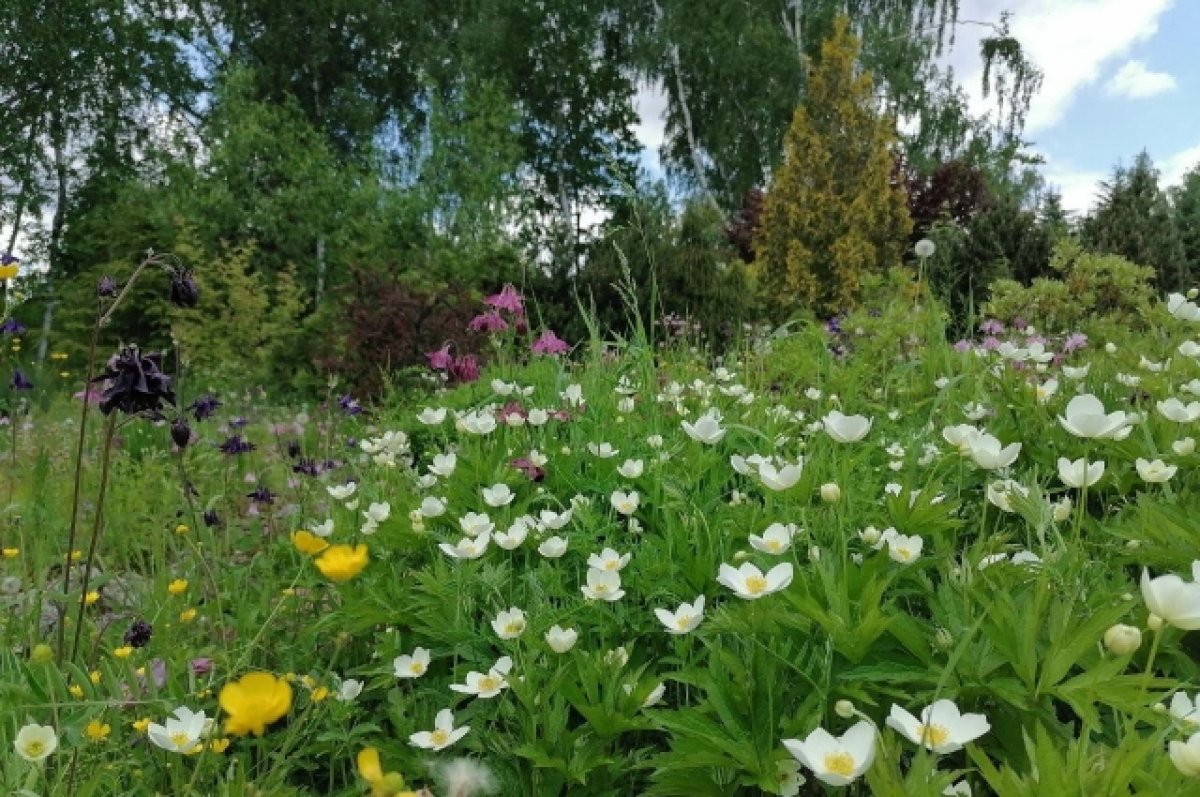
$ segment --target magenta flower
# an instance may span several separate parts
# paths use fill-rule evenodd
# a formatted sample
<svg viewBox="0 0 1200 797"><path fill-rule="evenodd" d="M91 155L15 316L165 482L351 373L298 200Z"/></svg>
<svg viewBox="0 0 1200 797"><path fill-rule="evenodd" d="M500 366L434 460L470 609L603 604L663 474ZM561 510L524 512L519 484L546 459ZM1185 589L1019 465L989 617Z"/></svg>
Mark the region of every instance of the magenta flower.
<svg viewBox="0 0 1200 797"><path fill-rule="evenodd" d="M213 668L213 660L208 657L198 657L190 661L190 667L193 674L198 675L204 675L210 673Z"/></svg>
<svg viewBox="0 0 1200 797"><path fill-rule="evenodd" d="M450 345L446 344L441 349L431 352L426 353L429 366L434 370L447 371L451 370L454 364L454 360L449 351Z"/></svg>
<svg viewBox="0 0 1200 797"><path fill-rule="evenodd" d="M542 467L534 465L529 459L523 457L512 460L511 465L524 473L527 478L534 482L540 482L544 480L545 476L545 471Z"/></svg>
<svg viewBox="0 0 1200 797"><path fill-rule="evenodd" d="M1068 336L1064 342L1062 347L1063 353L1071 353L1086 346L1088 341L1087 335L1079 331Z"/></svg>
<svg viewBox="0 0 1200 797"><path fill-rule="evenodd" d="M979 325L979 330L986 335L997 335L1002 334L1005 330L1005 325L1001 322L995 319L987 319Z"/></svg>
<svg viewBox="0 0 1200 797"><path fill-rule="evenodd" d="M504 310L515 315L520 315L524 313L523 299L511 283L506 283L499 294L489 296L484 299L485 304L498 310Z"/></svg>
<svg viewBox="0 0 1200 797"><path fill-rule="evenodd" d="M467 383L475 381L479 378L479 367L475 355L464 355L454 360L450 368L450 375L456 380L460 382Z"/></svg>
<svg viewBox="0 0 1200 797"><path fill-rule="evenodd" d="M468 326L468 330L472 332L501 332L508 329L508 324L500 315L498 311L493 310L478 315L472 319Z"/></svg>
<svg viewBox="0 0 1200 797"><path fill-rule="evenodd" d="M539 355L561 355L570 352L570 346L556 335L552 330L546 330L542 334L532 345L532 353Z"/></svg>
<svg viewBox="0 0 1200 797"><path fill-rule="evenodd" d="M519 402L511 401L503 407L500 412L500 421L507 423L510 416L515 416L523 420L527 418L527 414Z"/></svg>

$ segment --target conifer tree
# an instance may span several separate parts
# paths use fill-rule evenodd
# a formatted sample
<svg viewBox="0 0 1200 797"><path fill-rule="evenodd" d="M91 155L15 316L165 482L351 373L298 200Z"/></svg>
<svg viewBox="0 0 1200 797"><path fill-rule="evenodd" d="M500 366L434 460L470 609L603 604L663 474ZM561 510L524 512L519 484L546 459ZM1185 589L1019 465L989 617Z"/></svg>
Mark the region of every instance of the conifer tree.
<svg viewBox="0 0 1200 797"><path fill-rule="evenodd" d="M757 242L756 271L763 297L775 310L785 312L803 303L818 313L833 314L854 304L859 295L863 276L899 263L912 224L896 168L897 136L893 120L878 113L871 75L855 69L859 45L843 17L822 47L820 61L810 68L805 103L797 108L784 143L784 160L765 199L762 227Z"/></svg>
<svg viewBox="0 0 1200 797"><path fill-rule="evenodd" d="M1200 163L1186 173L1180 185L1171 190L1172 209L1176 228L1181 241L1184 257L1190 277L1195 280L1200 274Z"/></svg>

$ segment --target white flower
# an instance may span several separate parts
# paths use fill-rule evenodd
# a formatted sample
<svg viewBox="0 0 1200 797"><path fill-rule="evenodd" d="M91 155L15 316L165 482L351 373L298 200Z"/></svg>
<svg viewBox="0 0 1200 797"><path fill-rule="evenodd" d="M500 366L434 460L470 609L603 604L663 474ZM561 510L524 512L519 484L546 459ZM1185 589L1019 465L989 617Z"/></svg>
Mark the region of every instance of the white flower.
<svg viewBox="0 0 1200 797"><path fill-rule="evenodd" d="M513 663L511 657L504 656L499 659L487 674L472 671L468 673L465 684L451 684L450 689L457 692L485 699L495 697L508 687L507 675L510 671Z"/></svg>
<svg viewBox="0 0 1200 797"><path fill-rule="evenodd" d="M496 508L508 505L514 500L515 495L506 484L501 483L488 487L482 488L482 496L485 503L491 507Z"/></svg>
<svg viewBox="0 0 1200 797"><path fill-rule="evenodd" d="M468 412L457 419L456 427L465 432L478 435L486 435L495 430L497 426L497 421L494 414L486 411L482 412Z"/></svg>
<svg viewBox="0 0 1200 797"><path fill-rule="evenodd" d="M439 425L444 422L448 411L444 408L435 408L425 407L417 416L418 421L425 425Z"/></svg>
<svg viewBox="0 0 1200 797"><path fill-rule="evenodd" d="M571 384L565 390L560 393L560 397L565 404L569 406L578 406L584 402L581 384Z"/></svg>
<svg viewBox="0 0 1200 797"><path fill-rule="evenodd" d="M1103 403L1092 394L1082 394L1072 398L1065 409L1065 414L1059 417L1060 424L1070 433L1080 438L1124 440L1129 434L1131 429L1126 413L1119 411L1106 413Z"/></svg>
<svg viewBox="0 0 1200 797"><path fill-rule="evenodd" d="M635 408L635 400L631 397L624 397L618 401L617 408L619 413L626 414L631 413Z"/></svg>
<svg viewBox="0 0 1200 797"><path fill-rule="evenodd" d="M968 781L964 780L946 787L941 794L945 797L972 797L973 792Z"/></svg>
<svg viewBox="0 0 1200 797"><path fill-rule="evenodd" d="M348 500L355 492L358 485L354 482L348 482L342 485L330 485L326 488L329 495L336 500L341 501Z"/></svg>
<svg viewBox="0 0 1200 797"><path fill-rule="evenodd" d="M904 535L896 533L887 540L890 559L902 564L910 564L920 556L923 546L923 538L918 535Z"/></svg>
<svg viewBox="0 0 1200 797"><path fill-rule="evenodd" d="M1116 380L1121 384L1128 387L1136 387L1140 385L1142 381L1142 377L1137 375L1122 373L1118 373L1116 376Z"/></svg>
<svg viewBox="0 0 1200 797"><path fill-rule="evenodd" d="M55 729L51 726L45 726L34 724L27 724L19 730L14 741L15 753L27 762L35 763L43 761L57 749L58 741Z"/></svg>
<svg viewBox="0 0 1200 797"><path fill-rule="evenodd" d="M393 661L394 673L396 677L406 679L414 679L423 676L427 671L431 660L430 651L422 647L417 647L412 654L404 654L396 657Z"/></svg>
<svg viewBox="0 0 1200 797"><path fill-rule="evenodd" d="M451 476L456 468L457 460L456 453L451 451L443 454L438 454L433 457L432 463L429 467L429 471L443 478Z"/></svg>
<svg viewBox="0 0 1200 797"><path fill-rule="evenodd" d="M848 730L840 737L834 737L822 728L815 729L804 741L789 739L783 741L783 746L819 780L831 786L845 786L860 777L873 763L875 755L875 728L869 721L862 720Z"/></svg>
<svg viewBox="0 0 1200 797"><path fill-rule="evenodd" d="M1140 478L1149 483L1163 483L1171 479L1178 470L1177 466L1166 464L1161 458L1150 461L1139 457L1135 461L1135 466Z"/></svg>
<svg viewBox="0 0 1200 797"><path fill-rule="evenodd" d="M1190 698L1185 692L1179 691L1174 694L1169 705L1169 714L1188 730L1194 729L1200 726L1200 693L1196 694L1194 698Z"/></svg>
<svg viewBox="0 0 1200 797"><path fill-rule="evenodd" d="M926 259L932 256L936 251L936 246L933 241L924 238L915 243L914 250L916 256L922 259Z"/></svg>
<svg viewBox="0 0 1200 797"><path fill-rule="evenodd" d="M988 407L978 402L972 402L962 406L962 410L967 420L974 422L979 421L988 416L990 411Z"/></svg>
<svg viewBox="0 0 1200 797"><path fill-rule="evenodd" d="M661 448L664 442L662 435L655 434L648 437L647 442L648 445L653 448Z"/></svg>
<svg viewBox="0 0 1200 797"><path fill-rule="evenodd" d="M611 602L616 601L625 595L625 591L621 588L621 578L619 572L615 570L605 570L589 567L587 574L587 583L581 587L582 593L591 600L601 600Z"/></svg>
<svg viewBox="0 0 1200 797"><path fill-rule="evenodd" d="M990 729L990 724L983 714L961 714L956 704L952 700L942 699L923 709L920 720L898 705L893 705L887 720L888 725L916 744L924 746L935 753L944 754L958 751L966 744L986 734Z"/></svg>
<svg viewBox="0 0 1200 797"><path fill-rule="evenodd" d="M1139 628L1123 624L1113 624L1103 635L1103 643L1106 648L1118 656L1131 655L1140 647L1143 637Z"/></svg>
<svg viewBox="0 0 1200 797"><path fill-rule="evenodd" d="M1163 401L1157 402L1156 406L1160 414L1172 421L1179 423L1190 423L1200 417L1200 401L1193 401L1186 405L1177 398L1171 397Z"/></svg>
<svg viewBox="0 0 1200 797"><path fill-rule="evenodd" d="M1179 456L1188 456L1195 452L1196 444L1194 439L1190 437L1185 437L1172 443L1172 449L1175 454Z"/></svg>
<svg viewBox="0 0 1200 797"><path fill-rule="evenodd" d="M819 489L820 498L827 503L835 503L841 499L842 493L840 486L835 482L828 482L821 485Z"/></svg>
<svg viewBox="0 0 1200 797"><path fill-rule="evenodd" d="M942 432L943 438L961 454L968 457L971 453L972 445L983 433L979 428L968 424L961 424L944 428Z"/></svg>
<svg viewBox="0 0 1200 797"><path fill-rule="evenodd" d="M557 653L566 653L574 647L578 639L578 632L574 629L564 629L556 624L547 631L545 638L549 646Z"/></svg>
<svg viewBox="0 0 1200 797"><path fill-rule="evenodd" d="M779 555L784 553L790 548L793 536L799 532L799 528L793 524L772 523L761 535L749 535L748 541L753 548L764 553Z"/></svg>
<svg viewBox="0 0 1200 797"><path fill-rule="evenodd" d="M629 553L622 555L610 547L605 547L600 554L594 554L590 555L587 561L588 566L600 570L605 570L620 571L627 565L631 558Z"/></svg>
<svg viewBox="0 0 1200 797"><path fill-rule="evenodd" d="M1189 777L1200 777L1200 733L1191 735L1185 742L1174 740L1169 743L1168 750L1171 761L1182 774Z"/></svg>
<svg viewBox="0 0 1200 797"><path fill-rule="evenodd" d="M173 711L174 716L167 719L165 726L150 722L147 728L147 735L151 742L163 749L173 752L188 754L195 752L203 745L203 736L208 719L203 711L193 712L185 707L179 707Z"/></svg>
<svg viewBox="0 0 1200 797"><path fill-rule="evenodd" d="M495 528L494 524L486 513L478 513L470 512L459 518L459 524L464 533L469 536L473 537L492 532Z"/></svg>
<svg viewBox="0 0 1200 797"><path fill-rule="evenodd" d="M638 459L627 459L617 469L621 476L628 479L636 479L640 477L644 470L644 464L642 460Z"/></svg>
<svg viewBox="0 0 1200 797"><path fill-rule="evenodd" d="M502 397L511 395L517 386L511 383L509 383L497 378L490 381L490 386L493 392Z"/></svg>
<svg viewBox="0 0 1200 797"><path fill-rule="evenodd" d="M1062 482L1069 487L1078 488L1090 487L1096 483L1103 475L1105 468L1105 462L1101 461L1089 463L1083 457L1072 461L1060 456L1057 461L1059 477Z"/></svg>
<svg viewBox="0 0 1200 797"><path fill-rule="evenodd" d="M507 532L496 532L493 537L493 541L500 547L505 550L514 550L522 544L527 537L529 528L528 521L518 517L510 526Z"/></svg>
<svg viewBox="0 0 1200 797"><path fill-rule="evenodd" d="M440 516L445 513L447 505L447 499L429 496L423 499L418 511L424 518L435 518Z"/></svg>
<svg viewBox="0 0 1200 797"><path fill-rule="evenodd" d="M326 538L330 536L334 530L334 522L331 518L319 524L310 524L309 529L313 534L319 537Z"/></svg>
<svg viewBox="0 0 1200 797"><path fill-rule="evenodd" d="M354 679L347 679L341 682L336 696L339 701L348 703L352 702L358 698L364 687L364 682Z"/></svg>
<svg viewBox="0 0 1200 797"><path fill-rule="evenodd" d="M725 435L727 430L721 426L722 416L716 408L710 408L706 413L698 418L694 424L687 421L682 421L681 426L686 434L694 441L710 445L718 443Z"/></svg>
<svg viewBox="0 0 1200 797"><path fill-rule="evenodd" d="M492 627L500 638L506 640L515 639L523 633L526 627L526 620L524 612L515 606L507 610L502 610L491 622Z"/></svg>
<svg viewBox="0 0 1200 797"><path fill-rule="evenodd" d="M1045 382L1037 385L1035 388L1035 395L1038 402L1044 404L1048 402L1050 398L1056 394L1059 386L1057 380L1050 379Z"/></svg>
<svg viewBox="0 0 1200 797"><path fill-rule="evenodd" d="M648 708L660 703L665 693L665 684L659 683L651 690L643 700L641 704L641 708ZM632 695L634 690L634 684L623 684L623 691L628 695Z"/></svg>
<svg viewBox="0 0 1200 797"><path fill-rule="evenodd" d="M776 468L774 464L768 461L760 462L758 466L758 474L764 486L775 491L782 491L793 487L801 478L803 466L803 460L801 457L795 464L784 464L782 468Z"/></svg>
<svg viewBox="0 0 1200 797"><path fill-rule="evenodd" d="M573 513L573 507L571 507L560 513L549 510L542 510L539 514L539 519L542 526L548 530L559 530L566 526L571 520Z"/></svg>
<svg viewBox="0 0 1200 797"><path fill-rule="evenodd" d="M610 503L617 512L625 516L629 516L636 512L640 503L639 494L635 491L626 492L617 490L610 495Z"/></svg>
<svg viewBox="0 0 1200 797"><path fill-rule="evenodd" d="M610 443L604 442L598 444L593 442L588 442L587 447L590 453L598 458L605 459L615 457L619 452Z"/></svg>
<svg viewBox="0 0 1200 797"><path fill-rule="evenodd" d="M540 555L549 559L557 559L564 555L567 549L568 545L566 540L558 536L551 536L542 542L537 549Z"/></svg>
<svg viewBox="0 0 1200 797"><path fill-rule="evenodd" d="M986 491L986 496L988 501L1005 512L1015 512L1014 508L1011 503L1011 497L1015 494L1026 498L1030 492L1028 488L1011 479L988 483Z"/></svg>
<svg viewBox="0 0 1200 797"><path fill-rule="evenodd" d="M491 533L486 531L475 537L462 537L454 547L447 543L440 543L438 548L453 559L472 560L480 558L486 551L491 539Z"/></svg>
<svg viewBox="0 0 1200 797"><path fill-rule="evenodd" d="M528 412L526 420L529 425L537 427L543 426L548 422L550 417L548 412L544 409L540 408L531 408Z"/></svg>
<svg viewBox="0 0 1200 797"><path fill-rule="evenodd" d="M1062 371L1063 375L1068 378L1074 380L1082 380L1089 374L1091 365L1089 364L1079 367L1063 366Z"/></svg>
<svg viewBox="0 0 1200 797"><path fill-rule="evenodd" d="M1013 443L1004 448L996 437L986 433L981 433L970 440L970 456L979 467L986 470L996 470L1006 468L1012 465L1021 450L1021 443Z"/></svg>
<svg viewBox="0 0 1200 797"><path fill-rule="evenodd" d="M1177 293L1172 293L1167 296L1166 307L1167 311L1174 317L1182 320L1191 321L1200 320L1200 308L1195 303L1188 301L1184 295Z"/></svg>
<svg viewBox="0 0 1200 797"><path fill-rule="evenodd" d="M1158 622L1165 622L1182 630L1193 630L1200 629L1200 584L1195 581L1186 582L1176 574L1168 574L1151 579L1147 570L1143 569L1141 588L1143 598L1151 615L1151 629ZM1194 563L1193 570L1194 576L1196 567Z"/></svg>
<svg viewBox="0 0 1200 797"><path fill-rule="evenodd" d="M387 520L390 516L390 504L387 502L372 502L363 514L371 524L378 524Z"/></svg>
<svg viewBox="0 0 1200 797"><path fill-rule="evenodd" d="M421 748L439 751L455 743L465 736L469 730L469 726L455 728L453 714L450 709L442 709L435 718L435 727L432 732L424 731L414 733L409 737L411 745Z"/></svg>
<svg viewBox="0 0 1200 797"><path fill-rule="evenodd" d="M870 430L873 421L861 415L855 415L847 416L835 410L829 412L822 420L823 428L830 438L840 443L848 443L862 440Z"/></svg>
<svg viewBox="0 0 1200 797"><path fill-rule="evenodd" d="M1193 340L1186 340L1177 347L1177 351L1180 355L1193 358L1200 358L1200 344Z"/></svg>
<svg viewBox="0 0 1200 797"><path fill-rule="evenodd" d="M674 612L660 608L655 609L655 615L666 628L667 632L674 635L680 635L688 633L695 629L703 619L705 600L704 595L699 595L693 604L681 603Z"/></svg>
<svg viewBox="0 0 1200 797"><path fill-rule="evenodd" d="M719 583L733 591L739 597L748 600L754 600L786 588L791 583L793 576L793 568L790 562L781 563L772 568L764 575L756 566L749 562L745 562L738 569L724 563L720 566L717 579Z"/></svg>

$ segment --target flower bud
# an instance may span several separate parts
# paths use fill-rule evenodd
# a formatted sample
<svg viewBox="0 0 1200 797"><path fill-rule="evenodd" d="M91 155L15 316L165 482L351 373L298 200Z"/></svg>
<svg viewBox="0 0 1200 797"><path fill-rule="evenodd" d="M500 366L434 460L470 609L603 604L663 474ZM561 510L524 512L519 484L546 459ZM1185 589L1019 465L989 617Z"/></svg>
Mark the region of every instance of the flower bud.
<svg viewBox="0 0 1200 797"><path fill-rule="evenodd" d="M1200 289L1194 288L1188 290L1186 295L1189 300L1193 300L1200 296Z"/></svg>
<svg viewBox="0 0 1200 797"><path fill-rule="evenodd" d="M1106 631L1103 637L1104 646L1110 651L1119 656L1131 655L1140 647L1142 639L1141 631L1134 627L1122 624L1115 624Z"/></svg>
<svg viewBox="0 0 1200 797"><path fill-rule="evenodd" d="M860 536L864 543L871 546L877 545L881 538L881 532L873 526L868 526L860 532Z"/></svg>
<svg viewBox="0 0 1200 797"><path fill-rule="evenodd" d="M844 719L848 719L855 715L856 709L854 705L850 700L844 699L837 701L835 705L835 713L840 717Z"/></svg>
<svg viewBox="0 0 1200 797"><path fill-rule="evenodd" d="M54 650L47 644L43 643L39 643L32 648L30 654L30 661L39 664L47 664L54 660Z"/></svg>
<svg viewBox="0 0 1200 797"><path fill-rule="evenodd" d="M114 279L110 276L102 276L97 284L96 293L99 298L111 298L116 296L118 286Z"/></svg>
<svg viewBox="0 0 1200 797"><path fill-rule="evenodd" d="M1147 620L1147 625L1149 629L1156 632L1161 630L1164 623L1163 618L1155 614L1150 613Z"/></svg>
<svg viewBox="0 0 1200 797"><path fill-rule="evenodd" d="M173 441L180 449L186 448L190 441L191 437L191 431L190 427L185 419L179 418L170 426L170 434Z"/></svg>
<svg viewBox="0 0 1200 797"><path fill-rule="evenodd" d="M172 274L169 297L171 302L177 306L187 308L192 308L197 306L199 299L199 288L190 271L179 269Z"/></svg>
<svg viewBox="0 0 1200 797"><path fill-rule="evenodd" d="M839 501L841 497L841 490L838 484L833 482L829 482L821 485L820 490L820 498L827 503L833 503Z"/></svg>

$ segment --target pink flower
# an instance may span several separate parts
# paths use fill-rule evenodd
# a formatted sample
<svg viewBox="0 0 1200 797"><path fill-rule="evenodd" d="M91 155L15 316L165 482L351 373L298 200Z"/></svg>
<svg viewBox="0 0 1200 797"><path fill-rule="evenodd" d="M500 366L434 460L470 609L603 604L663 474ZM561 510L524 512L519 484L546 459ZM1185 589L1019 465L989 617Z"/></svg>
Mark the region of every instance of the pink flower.
<svg viewBox="0 0 1200 797"><path fill-rule="evenodd" d="M430 367L435 370L447 371L451 370L454 364L454 360L449 352L450 344L446 344L440 349L433 352L425 353Z"/></svg>
<svg viewBox="0 0 1200 797"><path fill-rule="evenodd" d="M546 330L542 334L532 345L532 353L540 355L559 355L569 353L570 347L566 342L562 340L551 330Z"/></svg>
<svg viewBox="0 0 1200 797"><path fill-rule="evenodd" d="M506 283L499 294L486 297L483 303L499 310L504 310L517 315L523 314L523 299L511 283Z"/></svg>
<svg viewBox="0 0 1200 797"><path fill-rule="evenodd" d="M507 422L509 416L515 416L521 419L527 419L527 414L519 402L511 401L503 407L500 412L500 421Z"/></svg>
<svg viewBox="0 0 1200 797"><path fill-rule="evenodd" d="M468 330L472 332L501 332L508 329L508 324L500 315L498 311L493 310L478 315L472 319L468 326Z"/></svg>
<svg viewBox="0 0 1200 797"><path fill-rule="evenodd" d="M475 355L464 355L454 360L449 370L452 377L459 382L467 383L475 381L479 378L479 367Z"/></svg>
<svg viewBox="0 0 1200 797"><path fill-rule="evenodd" d="M534 465L529 459L523 457L512 460L511 465L520 470L532 481L537 482L543 481L545 477L545 471L542 467Z"/></svg>

